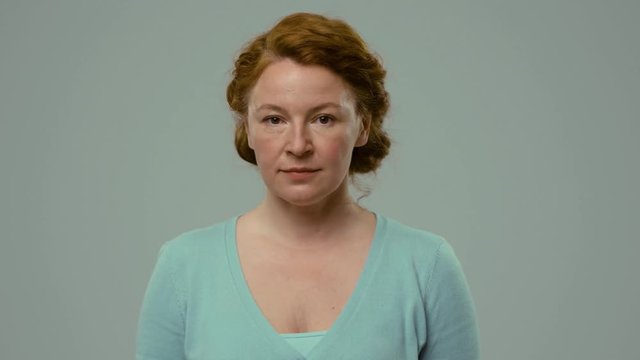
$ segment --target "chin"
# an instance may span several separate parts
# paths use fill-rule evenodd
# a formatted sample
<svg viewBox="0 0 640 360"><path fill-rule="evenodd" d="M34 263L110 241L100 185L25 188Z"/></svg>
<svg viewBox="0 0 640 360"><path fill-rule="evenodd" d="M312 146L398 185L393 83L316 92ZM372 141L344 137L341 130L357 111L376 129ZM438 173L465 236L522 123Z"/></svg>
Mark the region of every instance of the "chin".
<svg viewBox="0 0 640 360"><path fill-rule="evenodd" d="M287 203L294 206L301 207L307 207L312 206L321 202L327 197L320 196L304 195L298 194L300 195L296 195L290 196L283 195L277 196L282 200Z"/></svg>
<svg viewBox="0 0 640 360"><path fill-rule="evenodd" d="M329 199L334 195L336 195L336 191L320 191L320 189L314 188L309 188L305 189L299 189L292 191L292 189L288 189L288 191L277 192L273 193L276 197L293 206L304 207L312 206L323 202Z"/></svg>

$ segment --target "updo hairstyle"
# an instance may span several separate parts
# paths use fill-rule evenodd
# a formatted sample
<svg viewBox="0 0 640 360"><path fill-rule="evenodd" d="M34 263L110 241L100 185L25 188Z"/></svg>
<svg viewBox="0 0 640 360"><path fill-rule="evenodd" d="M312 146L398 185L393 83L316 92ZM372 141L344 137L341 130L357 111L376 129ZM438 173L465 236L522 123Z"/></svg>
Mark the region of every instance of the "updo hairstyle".
<svg viewBox="0 0 640 360"><path fill-rule="evenodd" d="M366 44L354 29L344 21L308 13L294 13L280 20L273 28L257 37L245 45L235 62L231 80L227 88L227 101L236 118L235 139L236 150L242 159L255 165L256 159L254 151L249 147L245 125L247 119L249 95L261 74L267 66L282 59L288 58L302 65L318 65L326 67L342 78L349 86L355 98L357 114L369 125L369 135L367 144L354 148L349 170L350 174L358 173L362 174L374 171L379 167L383 158L389 153L390 139L381 126L389 107L389 96L384 87L384 80L386 73L379 58L369 50Z"/></svg>

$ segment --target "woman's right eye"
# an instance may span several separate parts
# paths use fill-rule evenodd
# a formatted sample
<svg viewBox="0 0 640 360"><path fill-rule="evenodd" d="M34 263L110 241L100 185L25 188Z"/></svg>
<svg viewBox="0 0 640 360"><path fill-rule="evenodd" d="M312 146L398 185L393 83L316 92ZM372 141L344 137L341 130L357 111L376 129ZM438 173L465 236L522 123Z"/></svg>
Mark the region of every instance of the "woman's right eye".
<svg viewBox="0 0 640 360"><path fill-rule="evenodd" d="M264 121L271 125L279 125L282 121L279 117L275 116L272 116L265 118Z"/></svg>

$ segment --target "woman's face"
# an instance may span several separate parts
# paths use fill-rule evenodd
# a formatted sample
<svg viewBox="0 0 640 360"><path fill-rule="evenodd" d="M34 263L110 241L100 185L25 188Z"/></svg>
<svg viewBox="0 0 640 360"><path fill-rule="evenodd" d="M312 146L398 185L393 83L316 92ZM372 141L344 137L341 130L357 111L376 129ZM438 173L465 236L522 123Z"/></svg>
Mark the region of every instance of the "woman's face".
<svg viewBox="0 0 640 360"><path fill-rule="evenodd" d="M325 67L301 65L285 58L270 65L263 72L250 94L246 127L249 146L254 150L258 167L269 192L273 195L293 205L304 206L316 204L338 193L337 189L345 189L353 148L367 143L367 132L355 111L355 103L350 91L343 80Z"/></svg>

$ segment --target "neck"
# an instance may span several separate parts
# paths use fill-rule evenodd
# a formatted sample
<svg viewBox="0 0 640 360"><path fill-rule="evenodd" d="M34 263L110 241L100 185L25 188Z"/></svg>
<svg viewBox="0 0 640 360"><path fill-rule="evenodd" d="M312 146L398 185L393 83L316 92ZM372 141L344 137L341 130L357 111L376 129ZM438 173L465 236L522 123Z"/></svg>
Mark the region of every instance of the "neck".
<svg viewBox="0 0 640 360"><path fill-rule="evenodd" d="M343 184L334 194L323 201L309 206L296 206L268 193L263 201L255 210L256 215L264 221L265 227L278 238L290 244L301 245L319 245L326 244L334 239L338 239L338 234L342 234L350 228L349 224L359 223L355 219L364 215L369 212L356 204L349 195L347 185Z"/></svg>

